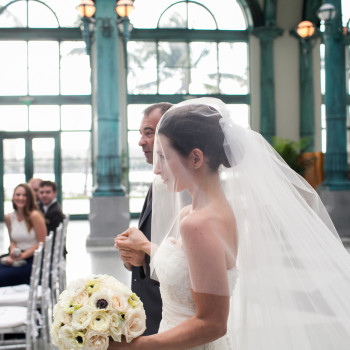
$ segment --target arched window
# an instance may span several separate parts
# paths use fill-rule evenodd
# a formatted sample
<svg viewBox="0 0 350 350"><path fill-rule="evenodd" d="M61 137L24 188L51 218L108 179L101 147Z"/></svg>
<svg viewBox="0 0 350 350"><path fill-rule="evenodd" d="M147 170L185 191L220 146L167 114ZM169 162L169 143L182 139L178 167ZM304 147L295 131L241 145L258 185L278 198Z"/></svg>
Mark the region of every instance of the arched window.
<svg viewBox="0 0 350 350"><path fill-rule="evenodd" d="M5 212L11 210L11 198L13 189L18 183L26 181L33 176L48 180L54 180L58 183L64 211L71 214L89 214L89 198L92 188L91 161L91 91L89 58L85 51L85 44L82 40L78 14L76 10L79 0L15 0L1 1L0 10L0 141L0 188L5 190L0 190L0 218L3 212L1 205L5 202Z"/></svg>
<svg viewBox="0 0 350 350"><path fill-rule="evenodd" d="M131 14L130 19L134 27L127 49L128 55L128 84L129 157L130 173L129 177L131 202L130 207L131 213L141 210L142 198L146 192L152 177L151 168L145 162L141 151L138 146L139 134L138 130L143 110L150 104L163 101L177 103L185 99L206 96L218 97L223 100L234 113L236 121L244 125L249 125L249 102L250 98L249 77L248 16L243 10L242 1L226 0L215 2L208 0L195 1L189 0L176 1L172 0L135 0L135 9Z"/></svg>

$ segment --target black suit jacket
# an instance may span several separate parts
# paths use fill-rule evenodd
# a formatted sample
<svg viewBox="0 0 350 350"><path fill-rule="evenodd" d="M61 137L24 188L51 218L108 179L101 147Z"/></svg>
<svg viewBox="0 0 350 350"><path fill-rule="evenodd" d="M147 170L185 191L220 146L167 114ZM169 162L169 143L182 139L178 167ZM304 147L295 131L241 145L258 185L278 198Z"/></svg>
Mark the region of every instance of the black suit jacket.
<svg viewBox="0 0 350 350"><path fill-rule="evenodd" d="M51 205L48 209L46 213L44 213L43 207L42 203L40 203L40 209L44 214L46 223L47 230L47 234L48 234L52 231L54 231L55 232L60 223L63 222L63 221L65 217L62 211L60 204L57 201Z"/></svg>
<svg viewBox="0 0 350 350"><path fill-rule="evenodd" d="M162 303L159 290L159 284L157 281L150 279L150 269L149 265L150 261L150 257L146 254L146 268L142 267L132 267L132 289L140 298L144 305L146 316L146 326L147 328L144 335L148 335L157 333L161 319L162 307ZM144 205L140 217L139 224L139 228L150 241L151 237L152 204L152 198L149 198L147 203L147 198L151 196L150 190L144 203Z"/></svg>

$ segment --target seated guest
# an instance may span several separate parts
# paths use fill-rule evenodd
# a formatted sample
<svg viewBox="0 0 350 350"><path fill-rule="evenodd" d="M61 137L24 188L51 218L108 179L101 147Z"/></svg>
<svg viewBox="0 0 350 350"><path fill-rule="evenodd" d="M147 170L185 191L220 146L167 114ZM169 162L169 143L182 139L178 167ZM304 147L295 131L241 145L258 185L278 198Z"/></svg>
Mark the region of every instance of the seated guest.
<svg viewBox="0 0 350 350"><path fill-rule="evenodd" d="M38 209L35 200L34 193L28 184L24 183L19 185L15 188L12 200L14 212L5 215L5 222L8 229L10 240L10 245L9 254L1 259L0 270L0 287L7 286L11 286L21 284L29 284L34 252L38 247L40 242L44 242L46 235L45 221L42 214Z"/></svg>
<svg viewBox="0 0 350 350"><path fill-rule="evenodd" d="M63 222L64 217L65 217L63 213L60 205L57 200L57 183L50 181L42 181L39 186L39 196L40 202L39 209L44 213L48 235L50 231L55 231L61 222Z"/></svg>
<svg viewBox="0 0 350 350"><path fill-rule="evenodd" d="M40 202L39 195L39 186L42 181L42 179L38 178L31 178L28 182L29 185L32 189L34 193L36 202L39 207Z"/></svg>

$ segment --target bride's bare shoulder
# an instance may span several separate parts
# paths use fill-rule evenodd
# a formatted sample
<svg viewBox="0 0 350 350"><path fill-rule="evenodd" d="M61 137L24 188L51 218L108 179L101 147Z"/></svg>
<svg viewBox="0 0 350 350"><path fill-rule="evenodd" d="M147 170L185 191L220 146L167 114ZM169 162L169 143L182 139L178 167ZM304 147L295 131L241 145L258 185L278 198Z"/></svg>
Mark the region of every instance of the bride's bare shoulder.
<svg viewBox="0 0 350 350"><path fill-rule="evenodd" d="M191 211L191 206L189 206L183 214L181 221L180 227L181 233L185 235L189 233L192 235L196 235L196 234L200 235L204 234L209 231L212 224L213 216L209 211L203 210L195 211Z"/></svg>
<svg viewBox="0 0 350 350"><path fill-rule="evenodd" d="M187 215L184 215L181 221L180 228L181 235L184 236L188 234L195 238L201 239L207 236L210 237L218 237L218 235L225 236L232 236L232 231L235 231L236 223L234 215L231 209L224 206L218 207L209 206L196 211L187 210Z"/></svg>

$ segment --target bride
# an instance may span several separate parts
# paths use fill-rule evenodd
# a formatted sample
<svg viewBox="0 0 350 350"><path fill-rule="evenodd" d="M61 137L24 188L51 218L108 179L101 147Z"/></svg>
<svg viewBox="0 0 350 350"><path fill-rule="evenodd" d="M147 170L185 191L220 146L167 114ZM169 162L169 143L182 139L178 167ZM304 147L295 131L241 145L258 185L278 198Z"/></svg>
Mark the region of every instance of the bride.
<svg viewBox="0 0 350 350"><path fill-rule="evenodd" d="M344 248L324 207L315 191L300 177L290 169L258 133L237 126L221 101L205 98L183 102L167 111L159 122L155 145L154 172L158 175L153 184L152 242L147 241L142 233L136 229L129 230L117 237L116 246L141 250L150 255L154 278L159 280L163 306L162 320L158 334L138 337L129 344L111 343L110 349L207 349L224 350L228 349L249 350L348 350L350 338L350 256ZM192 199L192 204L185 207L183 197L187 191Z"/></svg>

